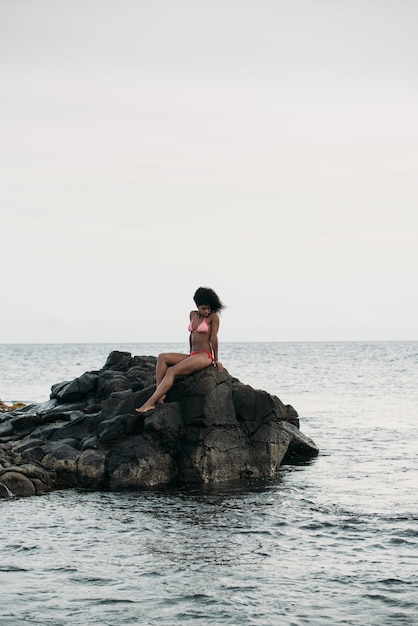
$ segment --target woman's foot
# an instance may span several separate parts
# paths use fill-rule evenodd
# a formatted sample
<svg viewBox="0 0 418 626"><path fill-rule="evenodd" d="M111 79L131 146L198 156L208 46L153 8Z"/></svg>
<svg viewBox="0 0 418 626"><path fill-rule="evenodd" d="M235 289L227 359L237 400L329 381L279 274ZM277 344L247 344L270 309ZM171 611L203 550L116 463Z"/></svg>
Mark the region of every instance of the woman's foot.
<svg viewBox="0 0 418 626"><path fill-rule="evenodd" d="M153 410L156 408L155 405L150 404L146 404L134 410L137 412L140 413L145 413L149 411Z"/></svg>

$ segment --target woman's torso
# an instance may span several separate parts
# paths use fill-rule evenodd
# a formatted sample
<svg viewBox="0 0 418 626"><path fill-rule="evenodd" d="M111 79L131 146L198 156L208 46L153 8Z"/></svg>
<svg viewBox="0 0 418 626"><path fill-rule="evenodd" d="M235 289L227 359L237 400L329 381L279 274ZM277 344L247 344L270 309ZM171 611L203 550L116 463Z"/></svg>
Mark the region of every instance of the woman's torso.
<svg viewBox="0 0 418 626"><path fill-rule="evenodd" d="M213 313L211 313L206 317L200 316L197 311L192 311L190 315L190 321L188 329L191 333L191 351L207 350L211 352L211 341L210 341L212 326L212 319Z"/></svg>

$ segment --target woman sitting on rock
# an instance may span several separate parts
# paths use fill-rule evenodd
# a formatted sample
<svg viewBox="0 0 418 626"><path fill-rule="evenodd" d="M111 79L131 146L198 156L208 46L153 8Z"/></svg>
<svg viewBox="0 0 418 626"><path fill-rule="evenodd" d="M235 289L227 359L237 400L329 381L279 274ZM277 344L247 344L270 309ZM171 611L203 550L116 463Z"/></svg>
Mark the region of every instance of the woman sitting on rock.
<svg viewBox="0 0 418 626"><path fill-rule="evenodd" d="M158 356L156 368L156 390L148 400L140 407L135 410L140 413L144 413L155 408L157 402L162 403L166 394L173 385L175 377L189 375L206 368L212 364L221 372L223 368L218 359L218 332L220 321L218 313L224 306L215 292L211 288L199 287L196 291L193 298L197 309L190 312L190 322L188 327L189 333L190 354L172 353L163 353Z"/></svg>

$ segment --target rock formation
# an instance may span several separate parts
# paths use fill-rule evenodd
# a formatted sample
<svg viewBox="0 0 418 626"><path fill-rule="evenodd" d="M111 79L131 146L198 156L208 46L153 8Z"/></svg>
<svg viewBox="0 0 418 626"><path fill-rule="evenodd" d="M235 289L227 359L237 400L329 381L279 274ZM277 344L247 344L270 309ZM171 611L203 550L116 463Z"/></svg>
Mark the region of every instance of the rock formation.
<svg viewBox="0 0 418 626"><path fill-rule="evenodd" d="M289 405L284 405L277 397L243 384L224 370L219 372L211 366L191 376L178 378L162 404L152 411L142 415L135 412L155 390L154 375L156 358L151 356L133 356L129 353L113 351L102 369L85 373L73 380L53 385L48 402L17 408L0 416L0 497L37 495L57 488L83 488L91 490L136 490L179 482L217 482L240 478L266 478L274 476L281 464L304 460L317 456L318 449L313 441L300 432L297 412Z"/></svg>

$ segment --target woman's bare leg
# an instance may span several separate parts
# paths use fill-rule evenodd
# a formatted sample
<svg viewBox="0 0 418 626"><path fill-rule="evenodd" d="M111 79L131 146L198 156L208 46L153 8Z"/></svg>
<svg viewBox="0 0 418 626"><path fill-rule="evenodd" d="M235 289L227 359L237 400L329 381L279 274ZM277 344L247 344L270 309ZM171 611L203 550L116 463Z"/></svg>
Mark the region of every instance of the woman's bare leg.
<svg viewBox="0 0 418 626"><path fill-rule="evenodd" d="M136 409L137 412L142 413L146 412L155 408L155 404L162 398L163 398L173 385L176 376L188 375L203 369L207 367L212 363L206 351L191 357L182 355L184 357L174 365L168 367L162 380L152 395L140 408Z"/></svg>
<svg viewBox="0 0 418 626"><path fill-rule="evenodd" d="M158 355L156 367L156 386L158 387L163 379L169 367L174 365L178 362L188 357L189 356L185 354L175 353L162 353ZM165 393L158 401L159 403L163 403L165 397Z"/></svg>
<svg viewBox="0 0 418 626"><path fill-rule="evenodd" d="M156 367L156 385L158 386L161 382L164 377L167 370L170 365L174 365L176 361L172 362L171 353L162 353L158 355ZM183 356L186 358L186 355Z"/></svg>

